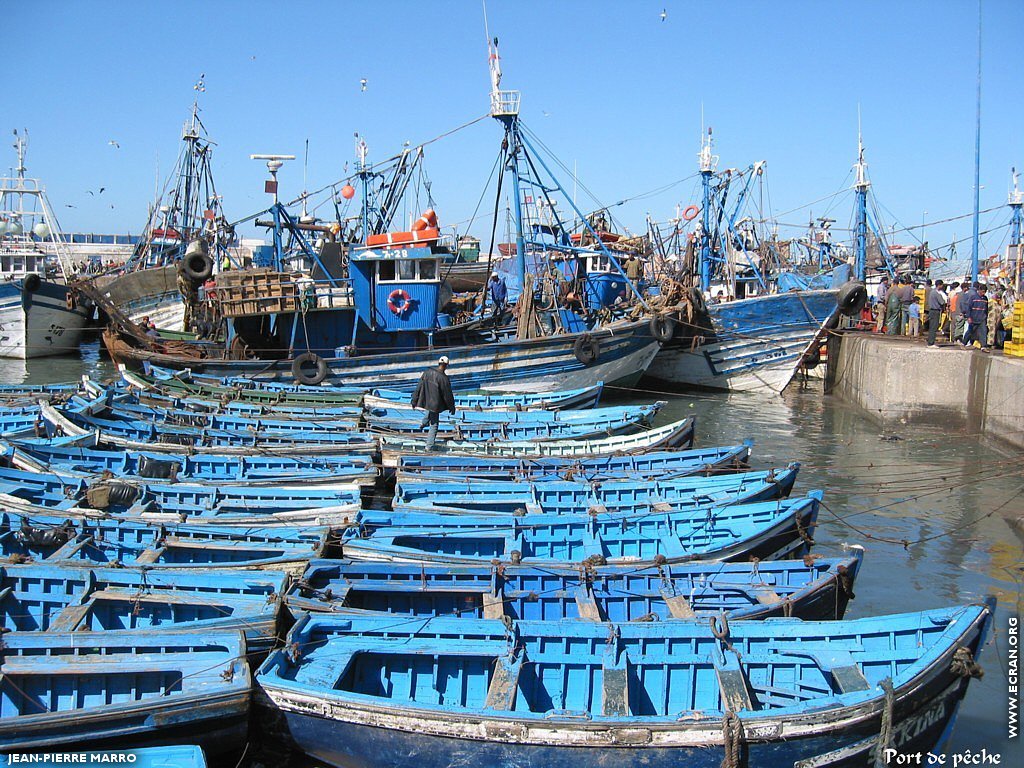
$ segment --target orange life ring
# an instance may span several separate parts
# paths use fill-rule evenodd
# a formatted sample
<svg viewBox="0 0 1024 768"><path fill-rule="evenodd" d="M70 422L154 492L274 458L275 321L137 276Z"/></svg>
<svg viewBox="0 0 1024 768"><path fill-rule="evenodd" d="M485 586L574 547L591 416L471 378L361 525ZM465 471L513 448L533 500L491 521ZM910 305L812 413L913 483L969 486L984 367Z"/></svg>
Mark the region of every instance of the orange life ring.
<svg viewBox="0 0 1024 768"><path fill-rule="evenodd" d="M410 294L406 291L402 289L395 289L389 296L387 302L387 306L392 313L400 317L410 310L412 305L412 300Z"/></svg>
<svg viewBox="0 0 1024 768"><path fill-rule="evenodd" d="M437 217L436 212L432 209L427 209L423 215L412 225L411 230L415 232L428 229L437 229Z"/></svg>
<svg viewBox="0 0 1024 768"><path fill-rule="evenodd" d="M682 218L686 221L690 221L694 219L699 213L700 209L695 205L691 205L684 209L682 214Z"/></svg>

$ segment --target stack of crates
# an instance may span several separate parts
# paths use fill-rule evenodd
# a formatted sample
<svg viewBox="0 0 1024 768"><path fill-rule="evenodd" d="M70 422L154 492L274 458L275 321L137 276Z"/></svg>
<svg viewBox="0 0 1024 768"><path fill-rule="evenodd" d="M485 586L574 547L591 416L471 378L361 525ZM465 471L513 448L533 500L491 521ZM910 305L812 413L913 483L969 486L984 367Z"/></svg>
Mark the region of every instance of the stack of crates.
<svg viewBox="0 0 1024 768"><path fill-rule="evenodd" d="M1009 356L1018 357L1024 357L1024 301L1018 301L1014 304L1011 324L1012 334L1012 340L1005 341L1004 348L1004 354Z"/></svg>

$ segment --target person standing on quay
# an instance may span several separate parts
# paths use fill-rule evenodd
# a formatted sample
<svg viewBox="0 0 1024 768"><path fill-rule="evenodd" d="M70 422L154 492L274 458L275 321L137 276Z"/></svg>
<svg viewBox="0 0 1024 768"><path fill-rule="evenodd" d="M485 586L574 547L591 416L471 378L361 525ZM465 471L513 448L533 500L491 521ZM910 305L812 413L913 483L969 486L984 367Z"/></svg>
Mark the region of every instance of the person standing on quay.
<svg viewBox="0 0 1024 768"><path fill-rule="evenodd" d="M899 278L897 281L897 286L888 292L886 303L886 335L897 335L902 332L901 319L901 302L900 298L903 279Z"/></svg>
<svg viewBox="0 0 1024 768"><path fill-rule="evenodd" d="M411 403L414 408L421 408L427 412L421 424L421 429L429 426L425 449L429 452L434 450L441 411L447 411L455 415L455 405L454 396L450 380L446 373L449 362L448 356L441 356L438 361L438 367L425 370L412 395Z"/></svg>
<svg viewBox="0 0 1024 768"><path fill-rule="evenodd" d="M986 294L986 288L985 284L979 284L974 291L968 294L971 298L966 306L968 327L965 343L979 348L988 353L988 326L989 303Z"/></svg>
<svg viewBox="0 0 1024 768"><path fill-rule="evenodd" d="M886 308L886 302L890 289L890 282L888 276L883 276L877 290L875 305L876 314L875 333L881 333L885 322Z"/></svg>
<svg viewBox="0 0 1024 768"><path fill-rule="evenodd" d="M958 341L961 345L967 345L971 343L969 339L970 330L969 317L973 301L977 297L979 284L976 282L972 284L966 281L962 285L963 291L958 300L957 306L960 317L962 321L962 325L958 325L957 337Z"/></svg>
<svg viewBox="0 0 1024 768"><path fill-rule="evenodd" d="M941 279L936 281L933 289L928 296L927 311L928 346L932 347L936 346L936 341L937 335L940 325L942 314L948 304L948 299L946 295L944 282Z"/></svg>
<svg viewBox="0 0 1024 768"><path fill-rule="evenodd" d="M905 277L899 290L901 316L900 321L901 328L900 333L909 335L910 308L916 299L913 283L909 277Z"/></svg>
<svg viewBox="0 0 1024 768"><path fill-rule="evenodd" d="M921 307L916 296L908 307L908 325L907 336L915 337L919 336L920 326Z"/></svg>

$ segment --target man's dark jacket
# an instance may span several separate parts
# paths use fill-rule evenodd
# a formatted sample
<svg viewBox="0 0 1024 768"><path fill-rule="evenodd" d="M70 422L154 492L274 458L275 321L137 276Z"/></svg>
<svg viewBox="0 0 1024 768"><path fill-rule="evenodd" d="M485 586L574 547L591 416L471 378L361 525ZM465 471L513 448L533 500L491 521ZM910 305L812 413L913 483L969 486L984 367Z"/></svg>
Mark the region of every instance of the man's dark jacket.
<svg viewBox="0 0 1024 768"><path fill-rule="evenodd" d="M439 413L445 411L455 412L455 401L449 377L439 367L427 369L422 375L413 393L411 403L413 407L421 408L429 412Z"/></svg>

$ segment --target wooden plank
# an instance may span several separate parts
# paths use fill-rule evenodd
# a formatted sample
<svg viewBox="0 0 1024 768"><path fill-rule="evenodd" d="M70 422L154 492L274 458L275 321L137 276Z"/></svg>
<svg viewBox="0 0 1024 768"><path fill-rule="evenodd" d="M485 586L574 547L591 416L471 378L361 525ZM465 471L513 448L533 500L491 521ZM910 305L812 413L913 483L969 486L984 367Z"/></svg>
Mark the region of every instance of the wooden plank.
<svg viewBox="0 0 1024 768"><path fill-rule="evenodd" d="M660 591L669 609L671 616L678 619L695 619L696 615L687 599L684 595L670 591L663 586Z"/></svg>
<svg viewBox="0 0 1024 768"><path fill-rule="evenodd" d="M51 622L48 628L50 632L60 632L75 631L88 613L91 607L91 602L80 605L71 605L67 606L58 613Z"/></svg>
<svg viewBox="0 0 1024 768"><path fill-rule="evenodd" d="M603 716L622 717L629 715L628 655L624 652L619 654L614 646L609 646L604 655L602 670L602 712Z"/></svg>
<svg viewBox="0 0 1024 768"><path fill-rule="evenodd" d="M581 619L598 622L602 622L606 620L601 611L595 599L592 591L589 585L580 584L574 591L575 600Z"/></svg>
<svg viewBox="0 0 1024 768"><path fill-rule="evenodd" d="M500 588L493 592L483 592L483 617L486 619L502 619L505 615L505 604L503 591Z"/></svg>
<svg viewBox="0 0 1024 768"><path fill-rule="evenodd" d="M722 698L723 710L736 712L752 709L752 701L747 679L740 663L739 658L735 651L724 649L722 653L722 659L715 665Z"/></svg>
<svg viewBox="0 0 1024 768"><path fill-rule="evenodd" d="M519 658L512 660L505 656L497 657L495 671L488 688L484 706L487 708L502 711L511 711L514 707L519 675L521 670L523 657L521 653Z"/></svg>

